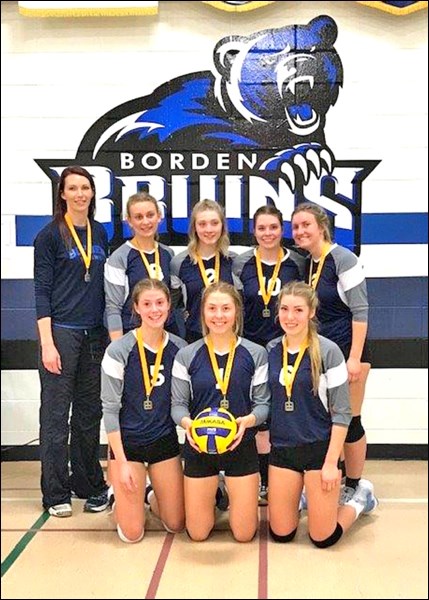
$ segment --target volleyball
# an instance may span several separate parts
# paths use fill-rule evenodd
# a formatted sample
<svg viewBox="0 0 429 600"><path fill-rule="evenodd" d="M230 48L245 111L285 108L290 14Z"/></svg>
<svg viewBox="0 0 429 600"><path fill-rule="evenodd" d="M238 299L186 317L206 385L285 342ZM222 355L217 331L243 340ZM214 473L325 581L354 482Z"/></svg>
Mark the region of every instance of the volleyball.
<svg viewBox="0 0 429 600"><path fill-rule="evenodd" d="M192 423L191 428L192 438L202 452L210 454L221 454L226 452L237 431L237 424L233 415L227 410L223 408L206 408L198 414Z"/></svg>

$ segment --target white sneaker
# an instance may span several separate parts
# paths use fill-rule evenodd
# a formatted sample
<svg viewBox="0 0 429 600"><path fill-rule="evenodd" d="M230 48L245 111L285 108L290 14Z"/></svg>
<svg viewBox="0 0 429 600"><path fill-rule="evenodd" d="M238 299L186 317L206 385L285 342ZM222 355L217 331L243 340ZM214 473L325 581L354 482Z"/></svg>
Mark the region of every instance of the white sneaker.
<svg viewBox="0 0 429 600"><path fill-rule="evenodd" d="M49 507L48 511L51 516L59 517L61 518L68 517L72 516L72 507L70 503L62 503L64 504L59 504Z"/></svg>
<svg viewBox="0 0 429 600"><path fill-rule="evenodd" d="M372 512L379 504L378 500L374 494L374 488L373 484L369 481L365 479L360 479L359 483L353 495L352 500L358 503L363 507L362 514L368 514Z"/></svg>

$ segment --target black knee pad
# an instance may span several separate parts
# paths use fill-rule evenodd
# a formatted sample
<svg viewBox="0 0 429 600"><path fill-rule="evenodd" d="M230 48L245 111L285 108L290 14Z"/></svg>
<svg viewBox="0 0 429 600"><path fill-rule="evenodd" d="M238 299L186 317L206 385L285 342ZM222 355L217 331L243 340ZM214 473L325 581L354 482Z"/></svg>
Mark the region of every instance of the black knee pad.
<svg viewBox="0 0 429 600"><path fill-rule="evenodd" d="M365 431L361 423L361 416L352 417L348 430L345 442L348 443L353 443L358 441L365 435Z"/></svg>
<svg viewBox="0 0 429 600"><path fill-rule="evenodd" d="M269 532L271 537L275 542L282 543L286 543L291 542L294 538L296 534L297 530L297 528L290 533L286 535L279 535L273 532L273 531L270 526L269 528Z"/></svg>
<svg viewBox="0 0 429 600"><path fill-rule="evenodd" d="M311 541L316 547L321 548L327 548L332 546L339 541L343 533L343 529L338 522L336 528L334 531L329 537L324 540L318 541L315 540L309 536Z"/></svg>

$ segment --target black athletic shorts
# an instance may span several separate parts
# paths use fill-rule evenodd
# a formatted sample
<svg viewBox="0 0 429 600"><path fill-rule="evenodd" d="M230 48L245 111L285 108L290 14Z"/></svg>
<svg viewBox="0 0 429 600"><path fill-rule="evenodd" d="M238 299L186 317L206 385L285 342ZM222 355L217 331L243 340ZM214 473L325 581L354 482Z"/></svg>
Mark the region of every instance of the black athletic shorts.
<svg viewBox="0 0 429 600"><path fill-rule="evenodd" d="M219 455L199 453L187 444L184 455L185 459L184 474L189 477L198 478L208 477L218 475L220 471L224 471L226 476L236 477L243 476L255 473L259 473L259 464L255 438L241 442L237 448Z"/></svg>
<svg viewBox="0 0 429 600"><path fill-rule="evenodd" d="M176 431L157 440L152 443L144 445L130 445L124 444L124 449L125 455L128 461L153 464L176 457L180 455L180 448ZM114 460L115 458L113 451L109 448L110 458Z"/></svg>
<svg viewBox="0 0 429 600"><path fill-rule="evenodd" d="M272 447L269 458L269 464L278 467L291 470L302 473L306 471L315 470L321 470L323 466L329 445L330 441L320 441L295 447Z"/></svg>

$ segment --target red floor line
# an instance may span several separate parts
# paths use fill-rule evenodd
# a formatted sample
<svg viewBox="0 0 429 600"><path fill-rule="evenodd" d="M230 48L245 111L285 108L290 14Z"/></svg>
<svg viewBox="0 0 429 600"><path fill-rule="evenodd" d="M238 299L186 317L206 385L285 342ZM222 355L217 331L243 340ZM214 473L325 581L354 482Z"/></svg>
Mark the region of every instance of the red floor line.
<svg viewBox="0 0 429 600"><path fill-rule="evenodd" d="M268 591L267 587L268 583L268 532L267 507L261 507L260 512L259 541L259 563L258 586L258 600L266 600L268 597Z"/></svg>
<svg viewBox="0 0 429 600"><path fill-rule="evenodd" d="M167 560L174 538L174 534L167 533L155 568L146 594L145 599L150 600L155 599L158 588L164 569Z"/></svg>

